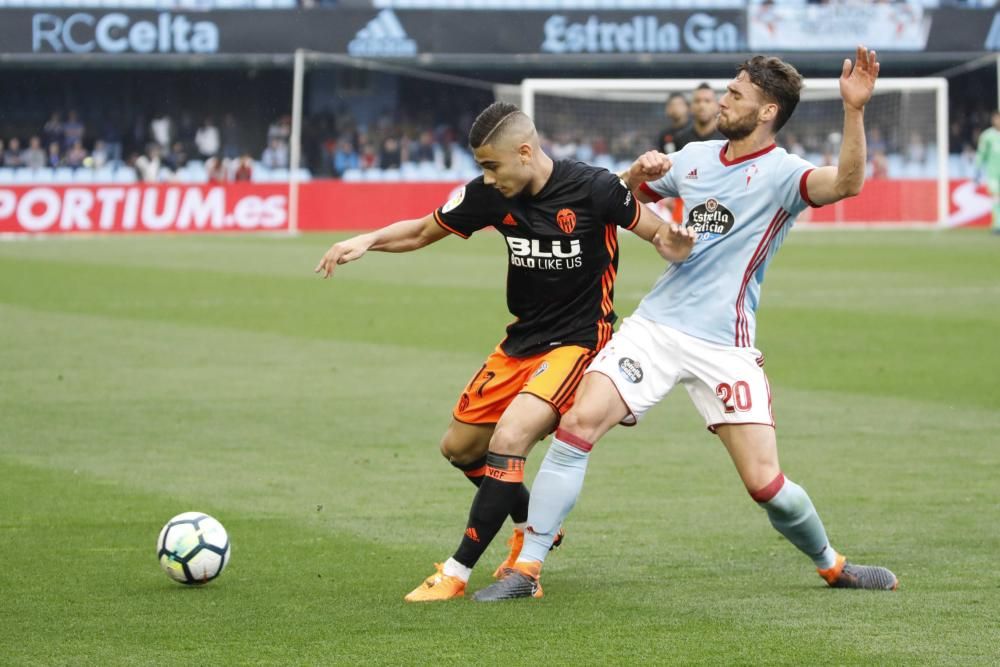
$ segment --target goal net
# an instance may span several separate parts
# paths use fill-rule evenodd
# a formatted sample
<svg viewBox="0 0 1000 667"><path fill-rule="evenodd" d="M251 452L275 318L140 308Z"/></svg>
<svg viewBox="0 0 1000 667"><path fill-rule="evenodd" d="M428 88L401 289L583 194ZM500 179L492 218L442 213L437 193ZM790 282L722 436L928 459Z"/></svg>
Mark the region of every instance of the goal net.
<svg viewBox="0 0 1000 667"><path fill-rule="evenodd" d="M859 196L829 206L805 211L798 220L803 223L927 226L945 224L948 212L947 80L939 78L901 79L880 79L865 112L868 154L866 187ZM545 144L556 157L572 157L617 171L627 167L636 156L650 149L659 149L663 129L670 124L664 112L669 95L679 92L690 100L693 89L706 82L721 96L729 79L524 79L521 88L521 108L534 118ZM837 79L807 79L798 108L778 136L778 144L819 166L837 163L843 127L843 110Z"/></svg>

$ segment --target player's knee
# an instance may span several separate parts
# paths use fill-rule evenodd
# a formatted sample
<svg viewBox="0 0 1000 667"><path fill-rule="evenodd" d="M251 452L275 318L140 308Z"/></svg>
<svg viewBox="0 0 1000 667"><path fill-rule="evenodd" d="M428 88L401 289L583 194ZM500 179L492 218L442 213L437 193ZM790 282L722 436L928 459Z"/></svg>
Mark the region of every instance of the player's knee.
<svg viewBox="0 0 1000 667"><path fill-rule="evenodd" d="M440 452L443 457L450 462L461 465L471 462L485 454L485 451L478 451L474 443L455 437L449 430L442 438L440 445Z"/></svg>
<svg viewBox="0 0 1000 667"><path fill-rule="evenodd" d="M596 441L600 434L600 420L587 411L575 406L563 415L559 425L560 429L568 432L576 437L591 443Z"/></svg>

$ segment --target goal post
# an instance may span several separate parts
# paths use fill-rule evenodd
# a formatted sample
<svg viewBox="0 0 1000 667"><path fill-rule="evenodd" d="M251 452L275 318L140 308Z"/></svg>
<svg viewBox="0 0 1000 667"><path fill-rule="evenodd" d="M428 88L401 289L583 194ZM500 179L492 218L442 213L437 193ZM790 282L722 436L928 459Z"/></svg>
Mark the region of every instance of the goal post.
<svg viewBox="0 0 1000 667"><path fill-rule="evenodd" d="M869 144L868 182L864 191L856 198L802 215L803 222L880 226L945 226L949 213L948 86L946 78L880 78L865 115ZM666 125L663 107L671 92L688 95L703 82L708 84L721 96L730 79L614 79L610 78L560 79L527 78L521 84L521 108L532 117L546 141L572 145L589 142L585 152L596 163L616 169L654 145L653 136ZM843 125L843 112L838 79L807 78L798 107L778 136L778 143L818 165L836 163Z"/></svg>

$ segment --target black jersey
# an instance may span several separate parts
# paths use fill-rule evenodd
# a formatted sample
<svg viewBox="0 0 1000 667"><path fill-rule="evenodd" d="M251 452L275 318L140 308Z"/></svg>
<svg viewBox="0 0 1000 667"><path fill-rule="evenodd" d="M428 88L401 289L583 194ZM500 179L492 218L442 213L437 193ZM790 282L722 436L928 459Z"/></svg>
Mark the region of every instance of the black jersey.
<svg viewBox="0 0 1000 667"><path fill-rule="evenodd" d="M557 345L578 345L598 350L610 339L616 315L613 310L613 289L618 260L617 225L631 230L638 222L641 206L620 178L606 170L570 160L554 161L553 173L536 196L525 193L509 200L480 177L468 183L459 195L434 213L435 221L448 231L465 238L481 228L493 227L503 235L508 251L507 305L516 320L507 327L507 338L500 344L507 355L527 358Z"/></svg>
<svg viewBox="0 0 1000 667"><path fill-rule="evenodd" d="M702 135L698 133L693 124L674 135L674 143L676 152L680 150L689 143L698 141L723 140L727 138L716 127L706 135Z"/></svg>

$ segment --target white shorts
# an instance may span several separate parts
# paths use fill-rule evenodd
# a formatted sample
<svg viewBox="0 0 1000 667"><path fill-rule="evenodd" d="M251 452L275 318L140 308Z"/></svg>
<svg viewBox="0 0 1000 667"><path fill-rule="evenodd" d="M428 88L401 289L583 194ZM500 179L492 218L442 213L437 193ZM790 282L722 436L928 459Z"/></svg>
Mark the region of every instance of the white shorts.
<svg viewBox="0 0 1000 667"><path fill-rule="evenodd" d="M621 422L626 425L633 425L654 405L660 401L679 383L683 384L710 431L719 424L745 424L754 423L774 426L769 384L763 368L764 357L758 349L727 346L711 343L636 315L624 319L622 325L588 368L587 372L599 372L612 380L631 414Z"/></svg>

